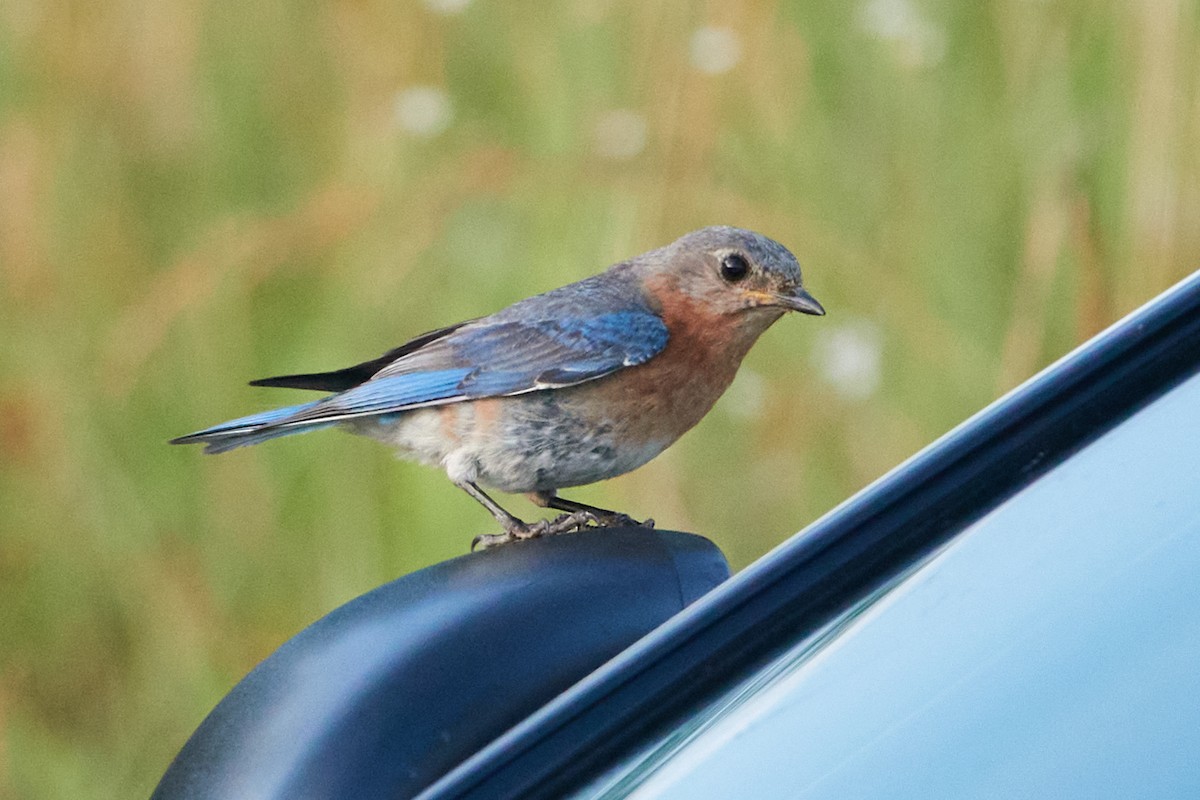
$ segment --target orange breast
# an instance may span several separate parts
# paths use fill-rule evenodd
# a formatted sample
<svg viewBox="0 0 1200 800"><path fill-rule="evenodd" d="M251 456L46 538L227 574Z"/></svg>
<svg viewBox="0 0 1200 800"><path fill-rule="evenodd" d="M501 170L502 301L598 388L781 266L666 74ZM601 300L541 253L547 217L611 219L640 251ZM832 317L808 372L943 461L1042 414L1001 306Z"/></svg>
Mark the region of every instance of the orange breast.
<svg viewBox="0 0 1200 800"><path fill-rule="evenodd" d="M700 421L731 383L743 358L761 331L746 329L738 316L714 314L694 298L675 292L663 292L661 313L671 335L663 351L644 364L622 370L608 377L580 386L577 390L592 412L601 415L616 425L622 436L636 442L660 441L666 446Z"/></svg>

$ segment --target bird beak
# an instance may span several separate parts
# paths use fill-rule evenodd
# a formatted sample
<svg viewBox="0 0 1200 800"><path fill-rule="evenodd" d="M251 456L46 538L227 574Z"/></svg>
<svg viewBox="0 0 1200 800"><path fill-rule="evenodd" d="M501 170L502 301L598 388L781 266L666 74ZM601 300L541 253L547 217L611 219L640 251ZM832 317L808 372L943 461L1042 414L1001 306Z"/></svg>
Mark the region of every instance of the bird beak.
<svg viewBox="0 0 1200 800"><path fill-rule="evenodd" d="M791 295L776 295L777 304L788 309L811 315L822 316L826 313L821 303L803 288L798 287Z"/></svg>

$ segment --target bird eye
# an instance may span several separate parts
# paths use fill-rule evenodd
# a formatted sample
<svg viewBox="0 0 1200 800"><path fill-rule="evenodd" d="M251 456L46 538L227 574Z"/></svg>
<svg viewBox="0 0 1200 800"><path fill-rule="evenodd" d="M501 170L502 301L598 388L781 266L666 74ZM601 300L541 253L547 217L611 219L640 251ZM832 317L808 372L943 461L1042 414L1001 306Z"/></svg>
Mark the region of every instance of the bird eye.
<svg viewBox="0 0 1200 800"><path fill-rule="evenodd" d="M736 282L745 278L749 271L749 265L744 256L736 253L732 253L723 257L720 267L720 273L723 278L730 282Z"/></svg>

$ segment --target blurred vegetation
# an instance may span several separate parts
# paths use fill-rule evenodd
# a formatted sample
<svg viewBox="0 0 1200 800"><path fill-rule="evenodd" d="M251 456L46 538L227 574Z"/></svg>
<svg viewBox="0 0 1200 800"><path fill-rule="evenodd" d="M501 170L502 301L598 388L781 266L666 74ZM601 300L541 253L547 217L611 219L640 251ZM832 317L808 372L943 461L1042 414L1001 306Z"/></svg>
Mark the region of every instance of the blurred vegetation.
<svg viewBox="0 0 1200 800"><path fill-rule="evenodd" d="M1200 21L1196 2L869 0L865 2L640 3L633 0L350 2L191 0L6 0L0 7L0 759L0 798L144 797L203 714L256 662L315 617L390 578L464 551L472 535L493 528L486 513L433 470L396 462L382 446L328 432L211 458L164 442L200 426L292 400L294 393L245 386L254 377L343 366L378 354L408 337L562 284L708 223L758 228L794 249L829 317L785 319L764 337L716 411L666 455L634 474L571 495L713 537L741 567L1050 361L1195 269L1200 248Z"/></svg>

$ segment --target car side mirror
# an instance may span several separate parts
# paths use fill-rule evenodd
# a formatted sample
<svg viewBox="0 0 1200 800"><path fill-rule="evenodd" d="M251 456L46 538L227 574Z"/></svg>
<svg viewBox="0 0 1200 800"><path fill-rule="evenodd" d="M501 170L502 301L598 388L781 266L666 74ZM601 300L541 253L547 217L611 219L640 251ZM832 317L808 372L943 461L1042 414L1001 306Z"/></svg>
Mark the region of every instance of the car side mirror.
<svg viewBox="0 0 1200 800"><path fill-rule="evenodd" d="M346 798L391 800L415 794L613 656L727 578L730 570L721 550L703 537L676 532L628 528L593 530L511 544L449 560L392 581L340 607L296 635L249 673L212 711L176 756L151 800Z"/></svg>

